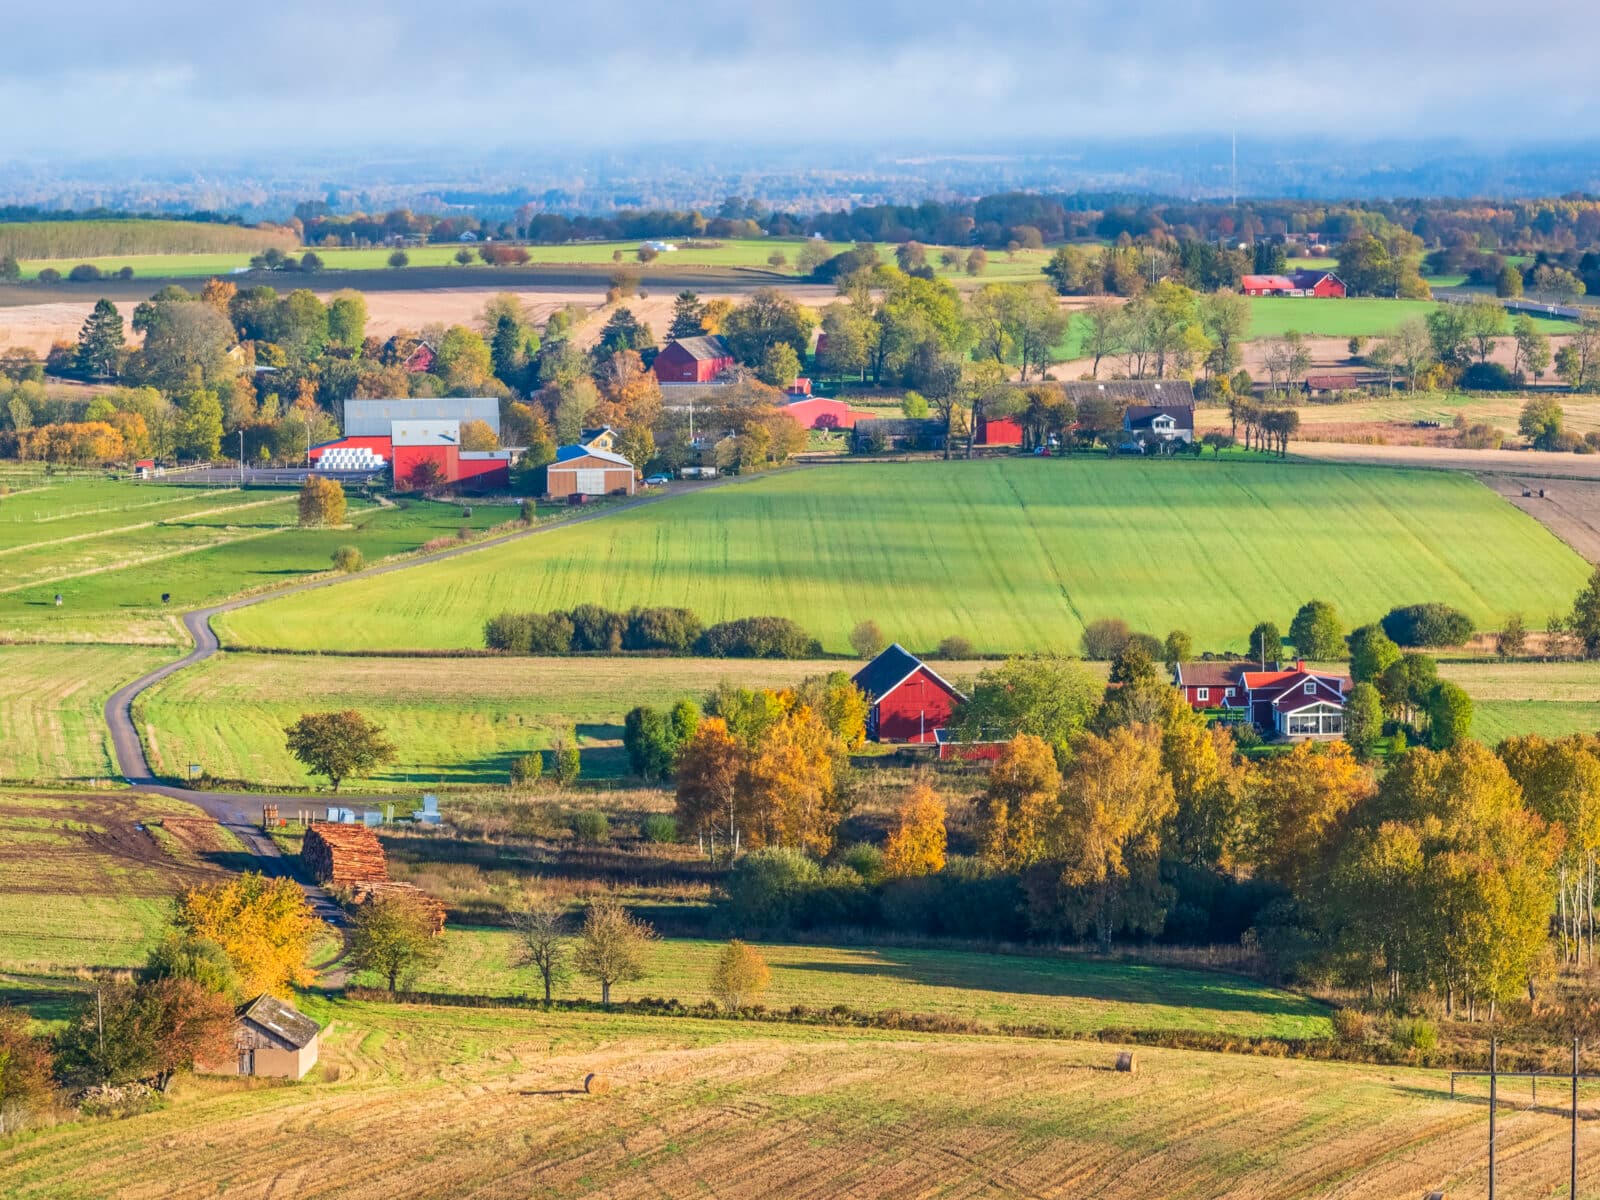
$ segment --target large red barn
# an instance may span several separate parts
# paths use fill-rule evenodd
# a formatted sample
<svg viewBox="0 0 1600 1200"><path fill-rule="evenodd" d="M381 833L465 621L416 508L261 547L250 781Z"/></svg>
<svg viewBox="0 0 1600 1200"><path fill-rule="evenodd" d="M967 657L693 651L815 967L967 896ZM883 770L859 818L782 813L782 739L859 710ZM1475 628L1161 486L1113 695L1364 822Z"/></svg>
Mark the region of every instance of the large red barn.
<svg viewBox="0 0 1600 1200"><path fill-rule="evenodd" d="M1024 441L1024 430L1020 419L1014 416L992 417L985 414L979 416L975 431L975 444L983 446L1021 446Z"/></svg>
<svg viewBox="0 0 1600 1200"><path fill-rule="evenodd" d="M721 337L708 335L674 340L660 351L653 362L652 369L660 383L709 383L736 364L734 357Z"/></svg>
<svg viewBox="0 0 1600 1200"><path fill-rule="evenodd" d="M810 397L793 401L783 406L783 411L796 420L804 429L813 430L853 429L858 419L871 417L875 414L854 410L846 401L830 398Z"/></svg>
<svg viewBox="0 0 1600 1200"><path fill-rule="evenodd" d="M853 682L867 697L870 704L866 733L873 741L931 744L948 723L955 707L966 698L919 659L896 642L853 676Z"/></svg>

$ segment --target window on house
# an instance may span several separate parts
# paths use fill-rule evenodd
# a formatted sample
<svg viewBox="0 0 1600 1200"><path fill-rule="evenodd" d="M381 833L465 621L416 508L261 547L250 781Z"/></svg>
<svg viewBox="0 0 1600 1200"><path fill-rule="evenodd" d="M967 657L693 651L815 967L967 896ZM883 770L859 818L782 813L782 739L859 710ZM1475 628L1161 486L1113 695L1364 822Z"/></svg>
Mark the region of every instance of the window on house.
<svg viewBox="0 0 1600 1200"><path fill-rule="evenodd" d="M1226 689L1224 694L1226 698L1230 699L1234 697L1235 693L1235 689L1230 687Z"/></svg>
<svg viewBox="0 0 1600 1200"><path fill-rule="evenodd" d="M1316 690L1316 685L1314 681L1307 681L1304 685L1303 689L1306 694L1314 694Z"/></svg>
<svg viewBox="0 0 1600 1200"><path fill-rule="evenodd" d="M1197 689L1196 695L1199 701L1205 701L1209 700L1209 688L1203 687Z"/></svg>

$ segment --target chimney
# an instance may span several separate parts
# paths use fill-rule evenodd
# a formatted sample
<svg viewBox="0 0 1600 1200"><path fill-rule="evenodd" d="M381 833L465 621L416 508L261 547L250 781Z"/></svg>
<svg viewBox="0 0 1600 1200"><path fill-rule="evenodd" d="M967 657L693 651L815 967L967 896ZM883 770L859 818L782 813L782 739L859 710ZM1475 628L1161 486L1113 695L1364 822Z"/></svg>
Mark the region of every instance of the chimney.
<svg viewBox="0 0 1600 1200"><path fill-rule="evenodd" d="M1296 664L1296 669L1303 672L1306 669L1304 659L1299 659Z"/></svg>

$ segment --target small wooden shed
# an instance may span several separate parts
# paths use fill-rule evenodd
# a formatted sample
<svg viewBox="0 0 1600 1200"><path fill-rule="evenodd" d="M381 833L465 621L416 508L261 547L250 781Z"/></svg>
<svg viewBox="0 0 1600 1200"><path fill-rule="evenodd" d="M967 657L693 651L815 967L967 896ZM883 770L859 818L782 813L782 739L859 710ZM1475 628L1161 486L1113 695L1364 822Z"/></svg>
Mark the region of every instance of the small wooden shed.
<svg viewBox="0 0 1600 1200"><path fill-rule="evenodd" d="M609 451L579 447L563 447L558 453L558 460L546 466L547 494L553 500L569 500L573 495L599 496L617 493L633 495L636 489L636 472L633 464L622 456Z"/></svg>
<svg viewBox="0 0 1600 1200"><path fill-rule="evenodd" d="M208 1074L300 1079L317 1063L321 1026L286 1001L264 993L240 1012L236 1019L234 1033L235 1057L230 1061L213 1064L196 1062L196 1071Z"/></svg>

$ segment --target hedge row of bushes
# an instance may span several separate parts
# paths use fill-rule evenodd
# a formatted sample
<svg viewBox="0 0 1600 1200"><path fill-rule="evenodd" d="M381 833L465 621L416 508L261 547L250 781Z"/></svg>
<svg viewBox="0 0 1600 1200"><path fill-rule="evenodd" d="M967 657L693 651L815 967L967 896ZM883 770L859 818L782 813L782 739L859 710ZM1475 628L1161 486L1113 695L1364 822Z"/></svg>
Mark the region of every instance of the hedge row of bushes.
<svg viewBox="0 0 1600 1200"><path fill-rule="evenodd" d="M588 603L571 609L545 612L504 612L485 622L484 639L488 649L517 655L562 655L580 653L662 652L720 657L791 659L811 657L822 653L819 643L794 621L779 617L748 617L706 627L692 610L672 607L635 607L623 613Z"/></svg>

